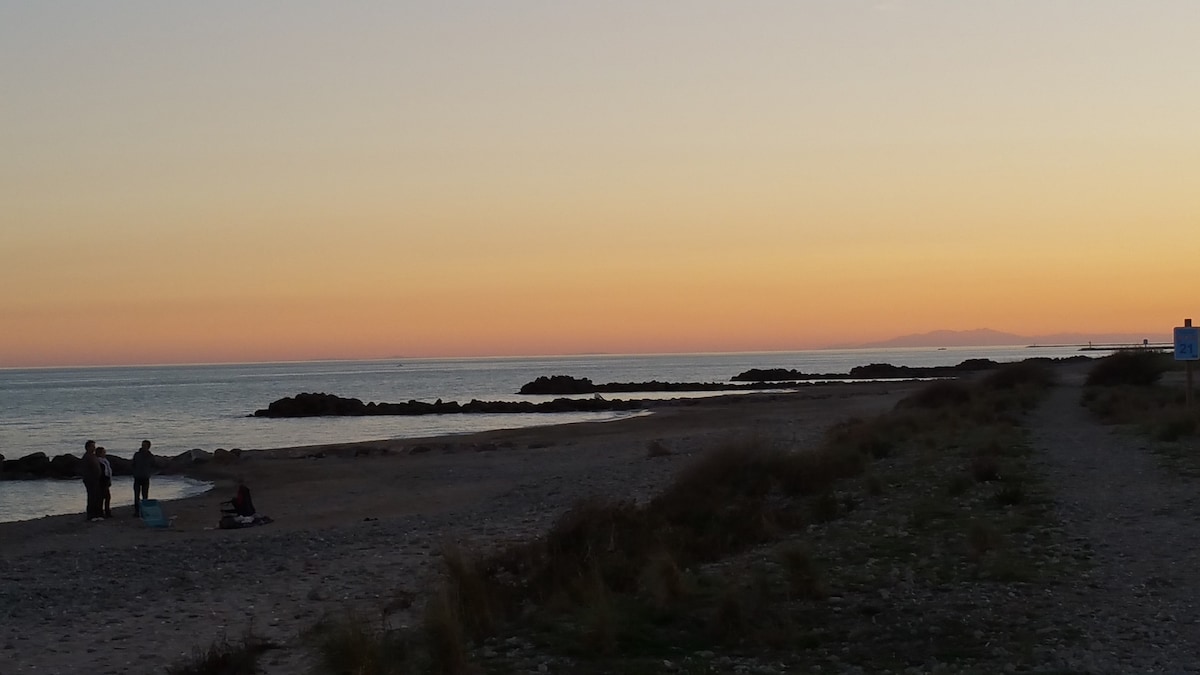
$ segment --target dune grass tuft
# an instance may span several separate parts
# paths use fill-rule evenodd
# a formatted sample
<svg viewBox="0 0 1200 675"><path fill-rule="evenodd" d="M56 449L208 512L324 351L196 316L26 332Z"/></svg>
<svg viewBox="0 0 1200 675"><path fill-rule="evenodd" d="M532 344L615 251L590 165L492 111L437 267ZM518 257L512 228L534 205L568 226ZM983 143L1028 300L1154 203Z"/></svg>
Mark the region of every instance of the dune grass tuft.
<svg viewBox="0 0 1200 675"><path fill-rule="evenodd" d="M400 675L407 672L406 665L411 655L409 646L402 633L390 631L358 615L348 613L339 617L326 617L307 632L305 639L315 653L317 665L321 672L330 675Z"/></svg>
<svg viewBox="0 0 1200 675"><path fill-rule="evenodd" d="M197 649L188 661L166 669L167 675L252 675L260 672L258 661L262 654L276 645L248 631L242 639L232 642L224 637L217 639L207 649Z"/></svg>
<svg viewBox="0 0 1200 675"><path fill-rule="evenodd" d="M451 586L443 586L427 603L423 619L423 635L428 657L430 671L438 675L463 675L469 672L469 663L464 625L475 625L470 618L461 615L462 600Z"/></svg>
<svg viewBox="0 0 1200 675"><path fill-rule="evenodd" d="M970 386L966 383L956 380L940 380L932 383L899 403L898 408L909 408L938 409L965 405L970 403L974 395Z"/></svg>
<svg viewBox="0 0 1200 675"><path fill-rule="evenodd" d="M1089 372L1085 382L1087 386L1114 386L1123 385L1148 386L1157 383L1163 374L1174 367L1171 356L1161 352L1146 350L1122 350L1098 360Z"/></svg>
<svg viewBox="0 0 1200 675"><path fill-rule="evenodd" d="M1031 359L1023 361L1005 364L990 372L982 378L981 383L983 387L991 389L1013 389L1019 387L1029 387L1044 388L1054 384L1056 377L1055 372L1047 361L1035 359Z"/></svg>

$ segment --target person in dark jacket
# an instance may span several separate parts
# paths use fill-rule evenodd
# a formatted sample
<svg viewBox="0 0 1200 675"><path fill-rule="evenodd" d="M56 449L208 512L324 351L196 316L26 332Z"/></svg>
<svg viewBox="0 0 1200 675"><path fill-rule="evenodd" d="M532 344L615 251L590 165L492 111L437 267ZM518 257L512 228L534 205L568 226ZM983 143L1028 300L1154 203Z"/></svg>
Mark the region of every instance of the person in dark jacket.
<svg viewBox="0 0 1200 675"><path fill-rule="evenodd" d="M153 466L153 456L150 450L151 444L150 440L143 440L140 448L133 456L131 469L133 480L133 492L134 496L133 509L135 517L140 515L140 501L148 498L149 484Z"/></svg>
<svg viewBox="0 0 1200 675"><path fill-rule="evenodd" d="M86 518L89 522L102 520L102 491L101 487L102 473L102 467L95 453L96 445L94 440L87 440L81 466L81 473L87 495Z"/></svg>

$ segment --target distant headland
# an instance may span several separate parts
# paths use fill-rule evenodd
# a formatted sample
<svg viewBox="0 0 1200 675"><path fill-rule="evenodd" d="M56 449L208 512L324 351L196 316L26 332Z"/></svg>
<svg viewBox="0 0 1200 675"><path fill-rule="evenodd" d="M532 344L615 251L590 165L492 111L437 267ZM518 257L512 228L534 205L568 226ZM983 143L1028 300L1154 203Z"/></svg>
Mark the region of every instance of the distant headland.
<svg viewBox="0 0 1200 675"><path fill-rule="evenodd" d="M1146 340L1152 343L1170 342L1170 334L1166 331L1143 333L1063 333L1030 336L1011 333L985 328L969 330L937 330L916 334L910 334L876 342L830 345L830 349L856 349L941 347L1031 346L1085 346L1089 343L1111 345L1137 345Z"/></svg>

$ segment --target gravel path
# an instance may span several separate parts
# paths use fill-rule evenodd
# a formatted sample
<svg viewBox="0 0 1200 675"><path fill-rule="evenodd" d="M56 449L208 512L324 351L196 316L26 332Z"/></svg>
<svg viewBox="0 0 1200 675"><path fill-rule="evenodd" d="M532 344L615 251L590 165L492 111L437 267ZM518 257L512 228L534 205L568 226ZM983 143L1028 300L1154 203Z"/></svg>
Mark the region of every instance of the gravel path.
<svg viewBox="0 0 1200 675"><path fill-rule="evenodd" d="M1200 673L1200 527L1200 505L1195 482L1169 472L1150 451L1151 441L1128 432L1100 426L1080 404L1081 390L1077 381L1056 388L1030 421L1033 442L1043 460L1046 477L1056 493L1057 512L1067 536L1092 549L1094 568L1058 598L1059 620L1082 633L1078 647L1061 649L1047 666L1091 673Z"/></svg>

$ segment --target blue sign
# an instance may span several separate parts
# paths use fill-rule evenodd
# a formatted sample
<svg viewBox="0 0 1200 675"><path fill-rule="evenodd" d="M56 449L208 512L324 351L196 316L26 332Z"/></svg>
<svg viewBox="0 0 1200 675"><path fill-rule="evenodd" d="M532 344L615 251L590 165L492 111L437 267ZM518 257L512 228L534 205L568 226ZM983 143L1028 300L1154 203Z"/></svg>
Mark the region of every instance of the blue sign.
<svg viewBox="0 0 1200 675"><path fill-rule="evenodd" d="M1174 327L1174 356L1175 360L1184 361L1191 361L1200 360L1200 327L1187 327Z"/></svg>

